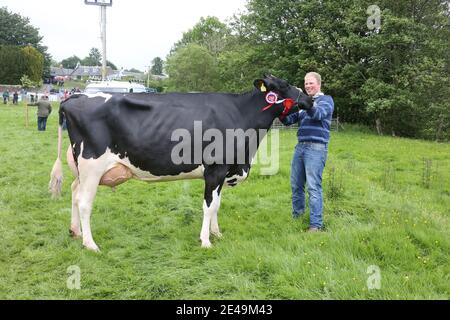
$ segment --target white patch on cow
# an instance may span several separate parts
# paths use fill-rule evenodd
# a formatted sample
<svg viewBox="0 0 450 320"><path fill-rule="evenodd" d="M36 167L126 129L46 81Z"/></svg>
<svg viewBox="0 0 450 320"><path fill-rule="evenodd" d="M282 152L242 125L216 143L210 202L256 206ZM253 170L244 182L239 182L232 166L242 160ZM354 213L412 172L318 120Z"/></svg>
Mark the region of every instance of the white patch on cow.
<svg viewBox="0 0 450 320"><path fill-rule="evenodd" d="M119 158L118 162L129 168L133 174L133 176L137 179L149 182L156 182L171 181L189 179L204 179L204 166L200 165L192 171L188 172L183 172L177 175L167 175L159 176L155 175L148 171L141 170L141 169L132 165L127 157L121 159Z"/></svg>
<svg viewBox="0 0 450 320"><path fill-rule="evenodd" d="M217 214L220 206L220 202L221 196L218 191L220 187L219 185L212 193L212 201L209 207L204 199L203 206L203 210L204 214L202 227L200 235L200 240L201 238L203 248L211 248L211 243L209 239L210 231L211 226L211 231L215 234L220 237L219 227L217 221Z"/></svg>
<svg viewBox="0 0 450 320"><path fill-rule="evenodd" d="M189 179L204 179L204 167L205 166L201 165L189 172L183 172L177 175L169 175L159 176L155 175L148 171L145 171L133 165L127 157L121 159L117 154L111 152L111 151L108 147L103 155L96 159L82 159L85 161L96 161L101 168L106 168L105 172L113 168L117 164L121 164L125 166L130 169L135 179L141 180L149 182L156 182L171 181ZM81 156L83 152L84 146L82 141L80 148L80 154L78 158L78 163L80 163Z"/></svg>
<svg viewBox="0 0 450 320"><path fill-rule="evenodd" d="M87 96L89 98L93 98L100 97L105 98L105 102L107 102L112 96L111 94L107 94L102 92L97 92L99 93L88 94L90 93L83 93L83 95Z"/></svg>
<svg viewBox="0 0 450 320"><path fill-rule="evenodd" d="M96 159L92 158L86 159L82 157L84 146L84 142L82 142L80 146L80 153L78 157L78 164L79 170L83 169L80 167L87 166L90 172L95 171L95 173L102 173L102 176L106 172L114 167L118 163L120 159L118 155L111 152L111 151L108 147L105 153Z"/></svg>
<svg viewBox="0 0 450 320"><path fill-rule="evenodd" d="M245 180L247 180L246 179L248 175L248 171L242 170L242 174L236 174L230 177L226 177L225 180L225 184L228 186L233 186ZM236 179L235 181L232 179Z"/></svg>

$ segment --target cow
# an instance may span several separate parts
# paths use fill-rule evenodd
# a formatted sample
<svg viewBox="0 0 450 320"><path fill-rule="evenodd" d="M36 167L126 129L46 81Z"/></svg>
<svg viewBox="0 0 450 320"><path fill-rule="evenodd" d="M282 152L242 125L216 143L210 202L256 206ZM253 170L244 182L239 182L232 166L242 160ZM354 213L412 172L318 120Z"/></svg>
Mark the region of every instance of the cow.
<svg viewBox="0 0 450 320"><path fill-rule="evenodd" d="M150 182L186 179L204 179L203 221L200 234L201 246L207 248L211 247L210 232L217 237L221 236L217 216L220 205L222 186L234 186L248 177L253 157L262 138L277 117L283 117L302 108L312 106L312 100L298 88L270 74L254 81L255 88L249 92L241 94L219 93L183 93L75 94L62 102L59 110L58 155L52 170L49 188L54 198L61 194L62 178L61 150L62 144L62 123L66 120L70 144L67 153L67 161L75 178L72 184L72 214L70 232L74 238L82 236L84 247L94 251L100 251L91 234L90 217L98 185L114 187L132 178ZM221 133L224 137L229 129L245 132L252 130L254 136L246 136L244 140L233 137L230 145L216 146L215 151L207 155L208 140L184 142L184 149L180 147L180 138L185 134ZM238 157L243 150L245 157ZM256 147L252 148L252 140ZM175 162L174 155L178 156Z"/></svg>

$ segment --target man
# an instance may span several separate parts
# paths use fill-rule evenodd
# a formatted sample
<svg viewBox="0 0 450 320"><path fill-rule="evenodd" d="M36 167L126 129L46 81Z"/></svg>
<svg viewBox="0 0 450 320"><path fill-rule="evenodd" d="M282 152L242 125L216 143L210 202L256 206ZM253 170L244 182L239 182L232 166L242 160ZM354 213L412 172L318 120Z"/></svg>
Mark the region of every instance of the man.
<svg viewBox="0 0 450 320"><path fill-rule="evenodd" d="M6 89L3 93L2 95L3 97L4 104L8 104L7 103L9 100L9 90Z"/></svg>
<svg viewBox="0 0 450 320"><path fill-rule="evenodd" d="M16 90L13 95L13 104L16 105L18 104L18 93Z"/></svg>
<svg viewBox="0 0 450 320"><path fill-rule="evenodd" d="M37 123L39 132L40 131L45 131L46 127L47 119L50 114L52 110L51 104L48 102L48 98L47 96L43 96L41 100L35 103L31 103L27 105L30 106L36 106L38 107L37 114L38 119Z"/></svg>
<svg viewBox="0 0 450 320"><path fill-rule="evenodd" d="M321 92L321 76L315 72L310 72L306 74L304 81L306 93L313 99L313 105L299 105L301 110L297 113L292 114L281 121L286 125L299 124L298 135L298 144L296 145L291 167L291 182L292 194L293 218L297 218L303 214L305 210L305 183L307 184L309 196L310 214L310 225L308 231L313 232L320 231L323 227L323 206L322 175L326 162L331 123L334 107L334 102L331 96L325 95Z"/></svg>

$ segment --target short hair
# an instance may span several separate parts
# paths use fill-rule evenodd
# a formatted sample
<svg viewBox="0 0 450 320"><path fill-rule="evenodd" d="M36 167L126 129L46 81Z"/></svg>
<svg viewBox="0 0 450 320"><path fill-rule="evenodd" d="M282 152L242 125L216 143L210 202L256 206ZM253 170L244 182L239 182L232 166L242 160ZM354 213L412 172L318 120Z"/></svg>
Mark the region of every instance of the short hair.
<svg viewBox="0 0 450 320"><path fill-rule="evenodd" d="M319 73L315 72L308 72L305 76L305 78L309 76L313 76L317 81L320 86L321 84L321 77Z"/></svg>

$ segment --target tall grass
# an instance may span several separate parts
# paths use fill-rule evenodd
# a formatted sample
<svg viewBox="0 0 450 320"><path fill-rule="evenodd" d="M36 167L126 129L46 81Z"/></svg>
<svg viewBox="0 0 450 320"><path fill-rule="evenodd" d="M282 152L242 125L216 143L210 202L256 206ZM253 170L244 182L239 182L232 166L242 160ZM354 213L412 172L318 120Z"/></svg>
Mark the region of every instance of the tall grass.
<svg viewBox="0 0 450 320"><path fill-rule="evenodd" d="M346 130L333 133L324 178L326 232L311 234L304 232L308 225L308 215L298 220L291 219L289 175L291 158L296 141L294 130L280 132L280 170L276 176L260 176L258 166L252 168L249 179L237 187L224 189L219 217L223 239L213 239L213 249L202 249L198 240L202 221L203 182L199 180L149 184L132 180L115 190L99 187L92 215L93 236L103 252L96 254L82 248L81 241L70 239L68 231L70 220L70 172L65 164L64 198L52 202L47 192L49 173L56 155L57 125L56 111L49 117L47 132L37 132L34 120L29 128L24 128L24 107L0 106L0 299L324 299L448 299L450 290L449 238L450 186L450 145L391 137L380 137L345 126ZM67 283L71 276L67 269L76 265L80 271L80 289L69 289ZM367 285L372 265L380 269L380 287L376 290ZM432 161L432 179L425 175L423 158Z"/></svg>

